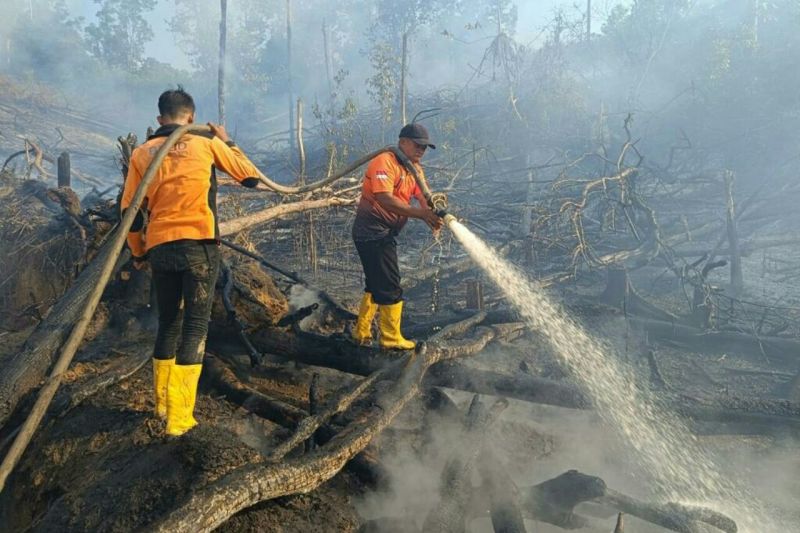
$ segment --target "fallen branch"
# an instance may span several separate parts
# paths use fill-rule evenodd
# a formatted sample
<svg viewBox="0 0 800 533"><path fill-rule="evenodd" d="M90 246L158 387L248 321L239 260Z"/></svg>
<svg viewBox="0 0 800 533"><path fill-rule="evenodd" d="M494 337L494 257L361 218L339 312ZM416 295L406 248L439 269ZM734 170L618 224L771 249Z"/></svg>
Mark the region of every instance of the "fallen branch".
<svg viewBox="0 0 800 533"><path fill-rule="evenodd" d="M229 237L245 229L274 220L284 217L290 214L331 207L352 205L356 202L354 198L344 198L336 196L332 196L326 198L287 203L272 206L261 211L231 220L221 222L219 225L220 237Z"/></svg>
<svg viewBox="0 0 800 533"><path fill-rule="evenodd" d="M209 381L213 390L220 394L224 395L226 399L241 406L246 410L282 426L290 428L296 428L306 416L305 412L301 409L271 398L241 382L233 371L211 354L207 354L204 361L203 379Z"/></svg>
<svg viewBox="0 0 800 533"><path fill-rule="evenodd" d="M555 478L522 490L523 510L529 518L550 523L559 527L571 529L583 527L587 524L586 519L574 513L574 508L581 503L589 501L596 501L670 530L682 533L700 533L707 530L697 523L709 524L727 533L736 533L737 525L733 520L722 514L706 508L681 505L674 503L661 504L644 502L610 489L601 478L584 474L573 469Z"/></svg>
<svg viewBox="0 0 800 533"><path fill-rule="evenodd" d="M391 388L376 397L372 408L342 430L336 437L310 454L286 460L279 464L251 464L231 472L217 481L188 495L182 504L167 517L145 528L149 531L175 532L188 531L210 531L225 522L232 515L259 502L283 496L309 492L338 473L348 461L367 446L371 440L383 430L418 392L425 373L434 363L463 355L463 350L451 345L427 347L423 344ZM470 344L480 349L497 336L497 330L480 328Z"/></svg>
<svg viewBox="0 0 800 533"><path fill-rule="evenodd" d="M151 354L149 350L143 350L136 355L124 355L99 374L81 382L63 388L53 400L53 407L47 414L61 416L79 405L87 399L112 386L130 377L151 361Z"/></svg>
<svg viewBox="0 0 800 533"><path fill-rule="evenodd" d="M346 410L371 387L379 380L397 371L409 361L404 357L393 362L360 381L355 387L339 396L320 412L304 419L299 423L294 433L269 454L266 461L275 462L280 460L293 449L312 436L318 428L329 421L337 414Z"/></svg>
<svg viewBox="0 0 800 533"><path fill-rule="evenodd" d="M83 270L73 284L51 309L43 321L39 323L22 348L2 363L3 370L0 374L0 427L4 425L24 396L40 385L53 361L53 356L67 337L84 306L89 293L94 287L103 261L109 256L111 251L109 247L105 247L88 267ZM129 251L125 250L117 262L117 268L129 259Z"/></svg>
<svg viewBox="0 0 800 533"><path fill-rule="evenodd" d="M697 527L696 523L701 522L711 525L718 529L727 533L737 533L737 525L733 520L722 514L706 508L688 506L675 503L660 504L646 503L606 487L605 495L597 500L618 510L668 529L685 533L692 533L704 531Z"/></svg>
<svg viewBox="0 0 800 533"><path fill-rule="evenodd" d="M479 490L489 494L490 516L495 533L526 533L523 515L518 503L519 496L517 487L502 464L491 452L484 450L479 461L478 468L483 481L483 487Z"/></svg>
<svg viewBox="0 0 800 533"><path fill-rule="evenodd" d="M426 386L439 386L488 395L497 395L519 400L575 409L590 409L592 404L586 393L573 384L542 378L521 373L505 374L472 368L460 361L450 361L436 365L426 377Z"/></svg>
<svg viewBox="0 0 800 533"><path fill-rule="evenodd" d="M482 449L486 434L498 416L507 407L508 401L498 399L489 410L480 402L479 396L475 394L464 421L464 430L460 441L462 445L458 446L446 463L441 476L440 500L427 515L422 528L423 533L449 532L456 533L464 530L472 491L471 475L478 456Z"/></svg>

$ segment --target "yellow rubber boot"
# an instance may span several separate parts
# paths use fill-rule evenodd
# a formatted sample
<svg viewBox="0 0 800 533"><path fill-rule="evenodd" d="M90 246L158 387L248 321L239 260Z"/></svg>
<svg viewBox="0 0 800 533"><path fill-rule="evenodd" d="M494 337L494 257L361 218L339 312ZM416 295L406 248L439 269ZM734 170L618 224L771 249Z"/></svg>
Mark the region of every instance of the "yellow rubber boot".
<svg viewBox="0 0 800 533"><path fill-rule="evenodd" d="M380 326L380 346L384 349L408 350L415 349L416 343L403 337L400 328L403 304L403 301L390 305L383 305L379 306L380 316L379 322Z"/></svg>
<svg viewBox="0 0 800 533"><path fill-rule="evenodd" d="M358 317L354 328L352 334L354 341L360 344L369 344L372 339L371 325L378 308L374 302L371 293L365 291L360 304Z"/></svg>
<svg viewBox="0 0 800 533"><path fill-rule="evenodd" d="M175 364L175 357L168 359L159 359L153 358L153 379L154 385L155 413L158 418L165 419L167 415L167 389L170 370Z"/></svg>
<svg viewBox="0 0 800 533"><path fill-rule="evenodd" d="M202 367L202 364L188 365L181 365L175 364L170 370L167 391L167 419L166 434L173 436L179 436L185 433L198 424L193 416L196 401L197 387Z"/></svg>

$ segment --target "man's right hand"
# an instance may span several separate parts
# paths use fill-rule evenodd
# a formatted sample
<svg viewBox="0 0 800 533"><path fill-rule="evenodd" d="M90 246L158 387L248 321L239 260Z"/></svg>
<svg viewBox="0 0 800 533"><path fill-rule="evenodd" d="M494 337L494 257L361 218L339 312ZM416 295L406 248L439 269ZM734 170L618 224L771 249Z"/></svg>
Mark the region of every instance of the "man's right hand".
<svg viewBox="0 0 800 533"><path fill-rule="evenodd" d="M224 126L219 124L215 124L210 122L206 125L208 125L212 133L222 141L226 143L230 140L228 135Z"/></svg>
<svg viewBox="0 0 800 533"><path fill-rule="evenodd" d="M438 232L442 228L443 224L443 219L430 209L422 208L422 216L420 217L434 232Z"/></svg>

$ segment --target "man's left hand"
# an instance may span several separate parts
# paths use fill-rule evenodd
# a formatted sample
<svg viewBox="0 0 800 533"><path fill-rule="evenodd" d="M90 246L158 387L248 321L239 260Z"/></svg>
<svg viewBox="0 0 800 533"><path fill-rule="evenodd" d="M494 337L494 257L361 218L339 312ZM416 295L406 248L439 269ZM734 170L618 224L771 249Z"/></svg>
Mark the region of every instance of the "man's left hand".
<svg viewBox="0 0 800 533"><path fill-rule="evenodd" d="M230 140L228 135L224 126L220 124L215 124L210 122L206 125L208 125L212 133L222 141L226 143Z"/></svg>

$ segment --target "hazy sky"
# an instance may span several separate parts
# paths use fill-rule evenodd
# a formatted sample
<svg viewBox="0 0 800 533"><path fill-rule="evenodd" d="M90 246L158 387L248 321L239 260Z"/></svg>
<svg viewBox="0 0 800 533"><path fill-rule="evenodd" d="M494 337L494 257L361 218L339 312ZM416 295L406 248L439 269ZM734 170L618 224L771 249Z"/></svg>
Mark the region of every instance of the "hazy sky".
<svg viewBox="0 0 800 533"><path fill-rule="evenodd" d="M538 36L542 28L552 17L556 9L560 7L569 12L574 12L577 6L584 7L586 0L519 0L517 3L519 15L519 20L517 37L522 42L527 44ZM154 30L155 39L147 45L146 54L179 67L188 67L188 61L184 54L179 50L167 28L165 21L173 16L174 4L168 0L160 0L157 10L150 14L148 18ZM73 14L85 17L87 22L93 21L100 6L93 0L67 0L68 5ZM599 30L601 21L611 5L627 2L625 0L593 0L593 11L598 21L595 27ZM197 0L201 1L214 1L212 0ZM229 0L234 4L236 0Z"/></svg>

